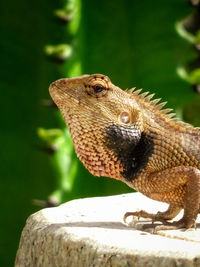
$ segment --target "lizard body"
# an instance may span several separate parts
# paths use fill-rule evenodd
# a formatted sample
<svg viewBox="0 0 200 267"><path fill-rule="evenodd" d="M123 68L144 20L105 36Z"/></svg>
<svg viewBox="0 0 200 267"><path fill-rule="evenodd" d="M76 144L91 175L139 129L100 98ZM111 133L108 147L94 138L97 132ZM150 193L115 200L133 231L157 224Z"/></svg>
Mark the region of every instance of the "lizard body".
<svg viewBox="0 0 200 267"><path fill-rule="evenodd" d="M60 110L70 131L76 152L79 158L85 166L94 176L106 176L120 180L152 199L168 203L169 207L167 211L151 214L144 211L134 212L129 212L124 216L134 215L161 221L169 226L177 228L189 228L193 226L200 209L200 130L190 125L173 118L173 114L170 109L162 109L166 103L158 103L160 99L151 100L153 96L134 89L124 91L113 84L108 77L100 74L86 75L69 79L60 79L50 85L50 94ZM185 209L183 218L177 222L167 222L178 214L181 209Z"/></svg>

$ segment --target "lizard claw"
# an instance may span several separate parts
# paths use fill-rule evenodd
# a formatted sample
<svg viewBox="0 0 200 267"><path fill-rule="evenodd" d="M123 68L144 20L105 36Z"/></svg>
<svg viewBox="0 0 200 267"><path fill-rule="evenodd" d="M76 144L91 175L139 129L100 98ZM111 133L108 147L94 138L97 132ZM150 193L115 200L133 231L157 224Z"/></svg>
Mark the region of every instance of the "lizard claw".
<svg viewBox="0 0 200 267"><path fill-rule="evenodd" d="M138 218L138 222L139 220L141 216L140 217L140 212L126 212L124 215L123 219L124 223L127 223L126 219L130 216L136 216Z"/></svg>
<svg viewBox="0 0 200 267"><path fill-rule="evenodd" d="M138 218L138 222L142 216L143 217L142 215L144 211L142 209L141 211L135 212L126 212L123 218L123 220L126 224L127 223L126 219L130 216L134 216Z"/></svg>

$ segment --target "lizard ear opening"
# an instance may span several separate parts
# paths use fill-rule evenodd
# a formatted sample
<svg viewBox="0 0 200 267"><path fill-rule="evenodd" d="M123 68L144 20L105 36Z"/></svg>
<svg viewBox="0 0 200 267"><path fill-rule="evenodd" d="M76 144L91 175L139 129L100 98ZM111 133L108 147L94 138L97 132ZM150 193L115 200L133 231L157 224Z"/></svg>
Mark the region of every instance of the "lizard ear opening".
<svg viewBox="0 0 200 267"><path fill-rule="evenodd" d="M118 116L118 121L120 124L129 125L134 125L138 127L139 127L140 130L143 131L143 120L142 115L140 111L134 110L134 113L130 111L122 111Z"/></svg>
<svg viewBox="0 0 200 267"><path fill-rule="evenodd" d="M127 124L131 122L131 117L129 113L125 111L123 111L119 116L120 123L121 121L122 123Z"/></svg>

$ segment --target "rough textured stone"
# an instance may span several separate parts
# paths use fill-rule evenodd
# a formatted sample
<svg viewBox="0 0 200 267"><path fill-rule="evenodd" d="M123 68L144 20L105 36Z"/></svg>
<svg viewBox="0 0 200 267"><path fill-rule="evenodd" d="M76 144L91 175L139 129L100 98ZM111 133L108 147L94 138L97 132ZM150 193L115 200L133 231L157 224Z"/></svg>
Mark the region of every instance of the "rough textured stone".
<svg viewBox="0 0 200 267"><path fill-rule="evenodd" d="M128 194L108 197L102 197L74 200L55 208L50 208L44 209L30 216L22 233L19 247L16 258L16 267L31 266L37 267L38 266L48 267L67 266L73 267L108 266L119 267L128 266L188 266L200 266L200 231L198 223L196 230L192 229L185 231L181 230L171 231L161 231L156 234L153 234L144 230L137 230L147 226L152 228L151 222L147 220L136 221L128 226L123 223L123 216L125 212L142 209L148 210L150 212L155 212L166 209L167 205L148 199L139 193Z"/></svg>

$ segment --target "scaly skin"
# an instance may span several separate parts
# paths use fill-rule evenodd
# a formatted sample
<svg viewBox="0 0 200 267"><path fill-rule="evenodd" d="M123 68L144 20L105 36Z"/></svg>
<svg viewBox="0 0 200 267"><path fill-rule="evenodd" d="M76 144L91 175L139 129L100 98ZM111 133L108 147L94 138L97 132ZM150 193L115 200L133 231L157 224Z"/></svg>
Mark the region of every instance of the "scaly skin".
<svg viewBox="0 0 200 267"><path fill-rule="evenodd" d="M144 211L126 213L124 219L131 215L148 218L163 222L167 228L189 228L194 225L200 209L200 130L188 124L173 119L169 109L162 109L165 103L158 104L158 100L151 100L152 96L134 89L127 91L123 91L112 83L108 77L100 74L94 74L68 79L60 79L51 84L49 89L51 96L61 112L69 129L77 155L84 165L95 176L106 176L120 180L152 199L168 203L169 207L166 212L151 214ZM168 223L168 220L173 219L179 212L184 209L183 218L177 222Z"/></svg>

